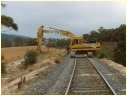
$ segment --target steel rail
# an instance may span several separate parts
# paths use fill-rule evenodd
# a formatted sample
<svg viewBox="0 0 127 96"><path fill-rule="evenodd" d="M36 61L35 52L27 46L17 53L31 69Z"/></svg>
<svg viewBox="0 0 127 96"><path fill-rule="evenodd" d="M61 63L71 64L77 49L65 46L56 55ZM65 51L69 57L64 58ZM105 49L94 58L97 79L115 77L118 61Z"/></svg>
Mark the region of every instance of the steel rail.
<svg viewBox="0 0 127 96"><path fill-rule="evenodd" d="M114 91L112 87L106 79L102 74L92 62L87 56L88 59L93 65L101 76L110 89L114 95L117 95L115 91Z"/></svg>
<svg viewBox="0 0 127 96"><path fill-rule="evenodd" d="M77 57L76 56L74 67L71 75L70 80L67 87L65 94L66 96L68 94L72 80L75 70Z"/></svg>

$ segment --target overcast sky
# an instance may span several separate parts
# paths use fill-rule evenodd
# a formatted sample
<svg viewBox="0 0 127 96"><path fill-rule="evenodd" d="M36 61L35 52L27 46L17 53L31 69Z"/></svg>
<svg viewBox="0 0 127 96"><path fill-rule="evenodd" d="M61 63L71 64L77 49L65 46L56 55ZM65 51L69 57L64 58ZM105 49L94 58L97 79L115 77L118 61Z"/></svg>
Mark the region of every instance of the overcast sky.
<svg viewBox="0 0 127 96"><path fill-rule="evenodd" d="M36 38L37 31L38 29L41 25L46 26L48 26L56 28L70 31L74 33L75 35L80 36L93 30L97 30L96 31L101 27L108 28L114 28L118 27L122 24L126 24L126 4L125 2L117 1L110 2L110 1L101 2L99 1L94 1L88 2L84 1L62 2L57 1L53 2L46 2L42 1L36 2L38 1L28 2L24 1L20 2L14 1L13 1L8 2L2 2L7 5L2 11L1 14L4 15L9 16L13 18L15 23L17 23L17 24L19 28L18 32L14 31L9 31L5 33L12 34L27 36ZM52 34L44 34L44 37L60 37Z"/></svg>

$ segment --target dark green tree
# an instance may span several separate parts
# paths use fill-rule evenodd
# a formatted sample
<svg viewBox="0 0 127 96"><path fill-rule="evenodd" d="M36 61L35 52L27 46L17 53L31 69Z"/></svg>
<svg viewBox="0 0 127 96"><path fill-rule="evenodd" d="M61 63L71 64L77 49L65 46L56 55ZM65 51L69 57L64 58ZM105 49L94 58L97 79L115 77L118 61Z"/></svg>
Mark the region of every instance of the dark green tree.
<svg viewBox="0 0 127 96"><path fill-rule="evenodd" d="M28 66L35 64L37 61L37 55L38 55L36 51L32 49L30 50L28 50L25 55L24 58L25 59L24 66L25 70Z"/></svg>
<svg viewBox="0 0 127 96"><path fill-rule="evenodd" d="M15 24L12 18L8 16L2 15L1 18L1 23L2 27L4 27L8 28L8 30L4 30L1 32L5 32L13 29L13 30L18 31L18 27L16 23Z"/></svg>
<svg viewBox="0 0 127 96"><path fill-rule="evenodd" d="M13 18L9 16L1 15L1 22L2 28L2 32L4 32L14 29L12 30L18 31L18 27L16 23L14 22ZM3 4L2 2L1 6L2 8L6 7L6 4ZM7 30L3 29L6 28L7 28Z"/></svg>
<svg viewBox="0 0 127 96"><path fill-rule="evenodd" d="M14 42L14 46L18 47L16 46L22 46L23 45L22 40L22 38L21 38L17 36L16 38L15 36Z"/></svg>
<svg viewBox="0 0 127 96"><path fill-rule="evenodd" d="M5 39L3 39L1 43L1 47L12 47L12 42L7 38Z"/></svg>
<svg viewBox="0 0 127 96"><path fill-rule="evenodd" d="M122 41L118 43L116 48L114 50L114 55L115 53L114 57L114 61L115 61L125 66L126 66L126 41Z"/></svg>
<svg viewBox="0 0 127 96"><path fill-rule="evenodd" d="M116 32L117 34L116 33L118 40L117 46L114 50L114 55L115 53L114 59L115 61L125 66L126 66L126 25L125 24L121 24L117 30Z"/></svg>
<svg viewBox="0 0 127 96"><path fill-rule="evenodd" d="M50 38L49 37L48 44L45 45L48 47L53 47L60 48L64 48L70 45L70 39L60 39L56 38L58 39Z"/></svg>
<svg viewBox="0 0 127 96"><path fill-rule="evenodd" d="M37 45L36 38L29 38L27 41L27 46L32 46Z"/></svg>
<svg viewBox="0 0 127 96"><path fill-rule="evenodd" d="M90 42L94 42L99 41L99 33L94 30L90 32L89 41Z"/></svg>
<svg viewBox="0 0 127 96"><path fill-rule="evenodd" d="M6 4L1 3L1 7L4 8L6 7Z"/></svg>
<svg viewBox="0 0 127 96"><path fill-rule="evenodd" d="M90 35L88 34L84 34L82 35L86 43L87 42L88 42Z"/></svg>

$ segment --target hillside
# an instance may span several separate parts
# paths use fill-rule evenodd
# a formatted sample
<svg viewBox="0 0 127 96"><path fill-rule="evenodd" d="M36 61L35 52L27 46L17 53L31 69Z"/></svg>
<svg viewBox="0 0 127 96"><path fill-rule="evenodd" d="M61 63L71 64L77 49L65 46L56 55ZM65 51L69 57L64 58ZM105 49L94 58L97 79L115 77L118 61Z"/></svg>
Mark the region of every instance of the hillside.
<svg viewBox="0 0 127 96"><path fill-rule="evenodd" d="M10 40L12 40L16 38L14 37L19 37L23 39L24 40L26 40L30 38L30 37L18 35L10 34L1 33L1 40L8 38Z"/></svg>

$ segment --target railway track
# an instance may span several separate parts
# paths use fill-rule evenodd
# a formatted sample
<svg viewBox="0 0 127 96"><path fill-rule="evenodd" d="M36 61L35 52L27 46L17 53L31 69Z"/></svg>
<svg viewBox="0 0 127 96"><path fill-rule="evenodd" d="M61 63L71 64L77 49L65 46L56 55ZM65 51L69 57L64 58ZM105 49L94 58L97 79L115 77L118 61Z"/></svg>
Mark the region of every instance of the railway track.
<svg viewBox="0 0 127 96"><path fill-rule="evenodd" d="M71 75L70 82L69 80L68 86L66 90L65 95L68 95L66 94L71 95L111 95L115 94L111 88L110 88L109 84L106 84L109 82L105 82L104 78L102 78L102 74L100 75L96 68L95 68L89 60L88 58L76 58L75 61L75 65L73 71Z"/></svg>
<svg viewBox="0 0 127 96"><path fill-rule="evenodd" d="M118 71L111 67L106 64L102 63L101 61L96 58L76 58L78 59L72 58L70 60L70 55L68 55L64 61L64 62L61 63L56 65L52 68L49 70L48 70L46 74L41 76L41 75L35 80L33 84L28 91L23 94L24 95L64 95L70 94L71 95L107 95L105 94L109 95L113 94L118 95L126 95L126 77L122 76L119 71ZM104 81L97 71L97 70L98 68L99 72L103 75L103 78L105 78L106 82ZM73 69L73 75L71 75L71 74ZM94 66L97 68L95 70ZM110 89L109 86L109 85L111 85ZM71 80L70 77L70 75L71 76ZM75 68L74 66L75 64Z"/></svg>

